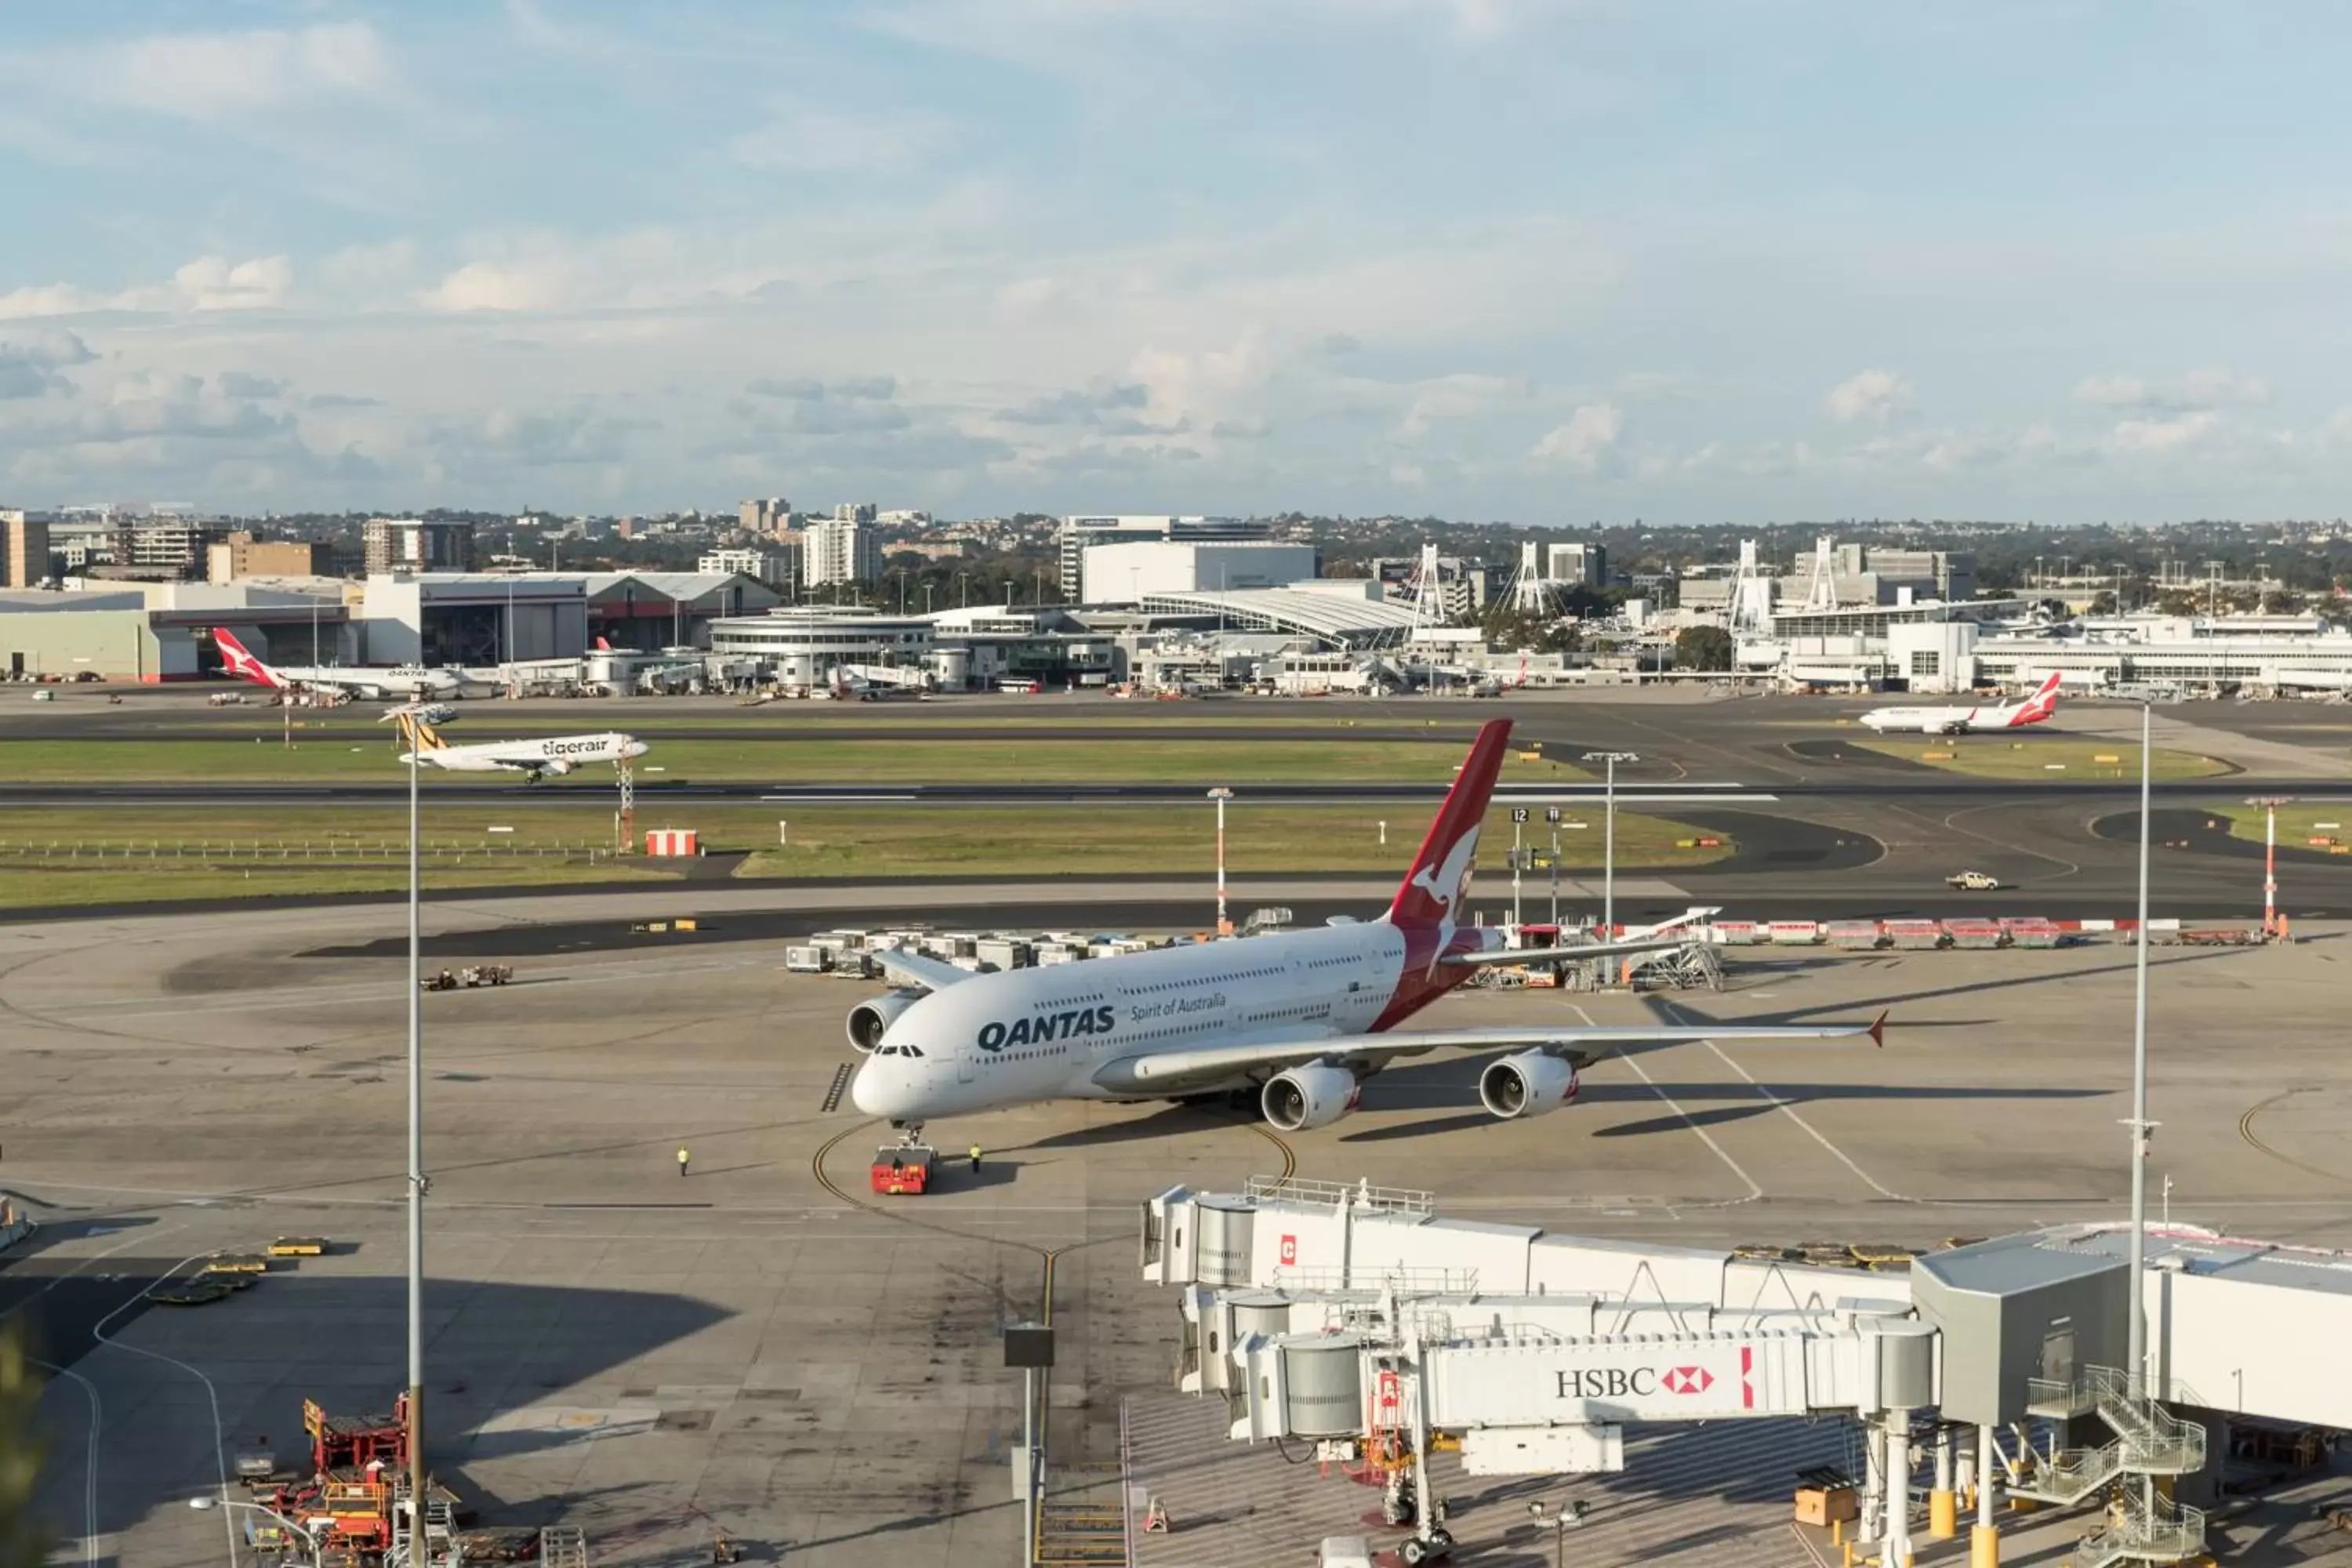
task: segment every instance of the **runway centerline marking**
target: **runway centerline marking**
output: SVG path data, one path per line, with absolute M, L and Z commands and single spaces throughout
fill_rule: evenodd
M 1884 1186 L 1796 1110 L 1793 1105 L 1759 1081 L 1711 1038 L 1703 1042 L 1720 1060 L 1757 1089 L 1759 1096 L 1788 1117 L 1875 1193 L 1894 1202 L 1914 1203 L 1918 1201 Z M 1696 1028 L 1678 1009 L 1667 1003 L 1664 1008 L 1679 1022 Z
M 1763 1198 L 1763 1189 L 1677 1101 L 1652 1079 L 1633 1056 L 1619 1057 L 1643 1081 L 1709 1149 L 1748 1189 L 1747 1196 L 1735 1202 L 1750 1202 Z M 1576 1005 L 1574 1009 L 1588 1026 L 1597 1026 L 1582 1005 Z

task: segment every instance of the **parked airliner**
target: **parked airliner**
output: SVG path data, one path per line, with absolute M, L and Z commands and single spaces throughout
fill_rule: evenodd
M 454 772 L 516 772 L 524 774 L 526 784 L 538 784 L 543 775 L 564 775 L 584 763 L 608 762 L 617 764 L 647 753 L 649 745 L 633 736 L 617 732 L 601 732 L 452 746 L 434 727 L 429 709 L 411 706 L 393 709 L 384 717 L 397 724 L 409 749 L 401 752 L 399 760 L 407 763 L 413 752 L 419 764 Z
M 1059 1100 L 1148 1100 L 1255 1089 L 1266 1121 L 1285 1132 L 1326 1126 L 1356 1110 L 1364 1080 L 1396 1058 L 1440 1049 L 1518 1048 L 1481 1073 L 1479 1093 L 1486 1110 L 1503 1120 L 1548 1113 L 1573 1100 L 1591 1047 L 1691 1041 L 1879 1039 L 1884 1023 L 1830 1026 L 1581 1027 L 1536 1025 L 1411 1031 L 1398 1026 L 1490 963 L 1557 963 L 1680 944 L 1677 937 L 1556 948 L 1508 949 L 1496 929 L 1465 923 L 1479 829 L 1508 742 L 1510 721 L 1485 724 L 1386 915 L 1375 921 L 1175 947 L 1063 965 L 977 974 L 929 957 L 888 951 L 872 955 L 902 989 L 858 1005 L 847 1020 L 851 1044 L 867 1054 L 851 1090 L 860 1110 L 913 1130 L 930 1118 Z
M 463 683 L 450 671 L 408 667 L 322 667 L 273 666 L 251 653 L 229 629 L 216 626 L 212 633 L 228 675 L 280 691 L 298 689 L 342 693 L 358 698 L 395 697 L 410 700 L 457 695 Z
M 1951 735 L 1983 731 L 2021 728 L 2046 721 L 2054 713 L 2062 677 L 2053 671 L 2032 695 L 2016 703 L 1992 707 L 1892 707 L 1874 710 L 1863 715 L 1858 722 L 1882 733 L 1891 731 Z

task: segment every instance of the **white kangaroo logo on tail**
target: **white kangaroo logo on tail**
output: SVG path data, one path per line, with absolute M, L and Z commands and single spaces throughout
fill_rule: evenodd
M 1458 922 L 1459 903 L 1466 896 L 1479 831 L 1475 826 L 1457 841 L 1441 862 L 1433 862 L 1412 877 L 1408 885 L 1422 890 L 1444 910 L 1437 923 L 1440 935 L 1432 955 L 1431 971 L 1448 948 Z

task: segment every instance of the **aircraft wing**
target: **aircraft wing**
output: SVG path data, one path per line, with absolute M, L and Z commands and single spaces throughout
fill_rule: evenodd
M 1517 1027 L 1496 1027 L 1388 1032 L 1178 1049 L 1127 1058 L 1105 1065 L 1095 1082 L 1114 1092 L 1179 1092 L 1187 1085 L 1220 1081 L 1258 1068 L 1280 1068 L 1327 1058 L 1370 1058 L 1379 1060 L 1437 1050 L 1535 1048 L 1584 1062 L 1600 1054 L 1585 1047 L 1672 1044 L 1699 1040 L 1795 1042 L 1864 1037 L 1883 1047 L 1884 1014 L 1871 1023 L 1831 1026 L 1742 1026 L 1738 1025 Z
M 935 992 L 973 977 L 972 973 L 943 961 L 892 948 L 872 949 L 868 955 L 891 977 L 903 983 L 918 984 Z
M 1675 937 L 1663 937 L 1610 943 L 1570 944 L 1546 947 L 1511 948 L 1450 954 L 1439 961 L 1446 965 L 1473 966 L 1497 964 L 1543 965 L 1626 956 L 1689 946 L 1698 940 L 1695 933 Z

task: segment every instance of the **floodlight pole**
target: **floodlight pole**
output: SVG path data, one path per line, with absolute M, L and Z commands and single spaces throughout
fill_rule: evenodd
M 1606 764 L 1604 846 L 1604 914 L 1602 925 L 1603 940 L 1612 940 L 1615 932 L 1613 895 L 1614 773 L 1619 762 L 1633 763 L 1640 760 L 1636 753 L 1618 752 L 1585 753 L 1583 761 L 1601 762 Z
M 405 1438 L 410 1459 L 410 1565 L 418 1568 L 427 1550 L 425 1531 L 425 1473 L 422 1409 L 423 1360 L 423 1204 L 425 1188 L 422 1144 L 421 941 L 421 873 L 419 777 L 422 735 L 413 731 L 409 744 L 408 1098 L 407 1390 Z
M 1230 788 L 1220 786 L 1207 792 L 1216 809 L 1216 914 L 1218 933 L 1222 936 L 1231 935 L 1233 929 L 1228 915 L 1226 876 L 1225 805 L 1234 795 Z
M 2149 934 L 2148 931 L 2152 706 L 2144 706 L 2136 968 L 2132 1119 L 2128 1125 L 2131 1135 L 2131 1233 L 2128 1261 L 2127 1372 L 2134 1394 L 2145 1394 L 2145 1341 L 2146 1162 L 2148 1134 L 2153 1128 L 2147 1118 L 2147 1006 Z

